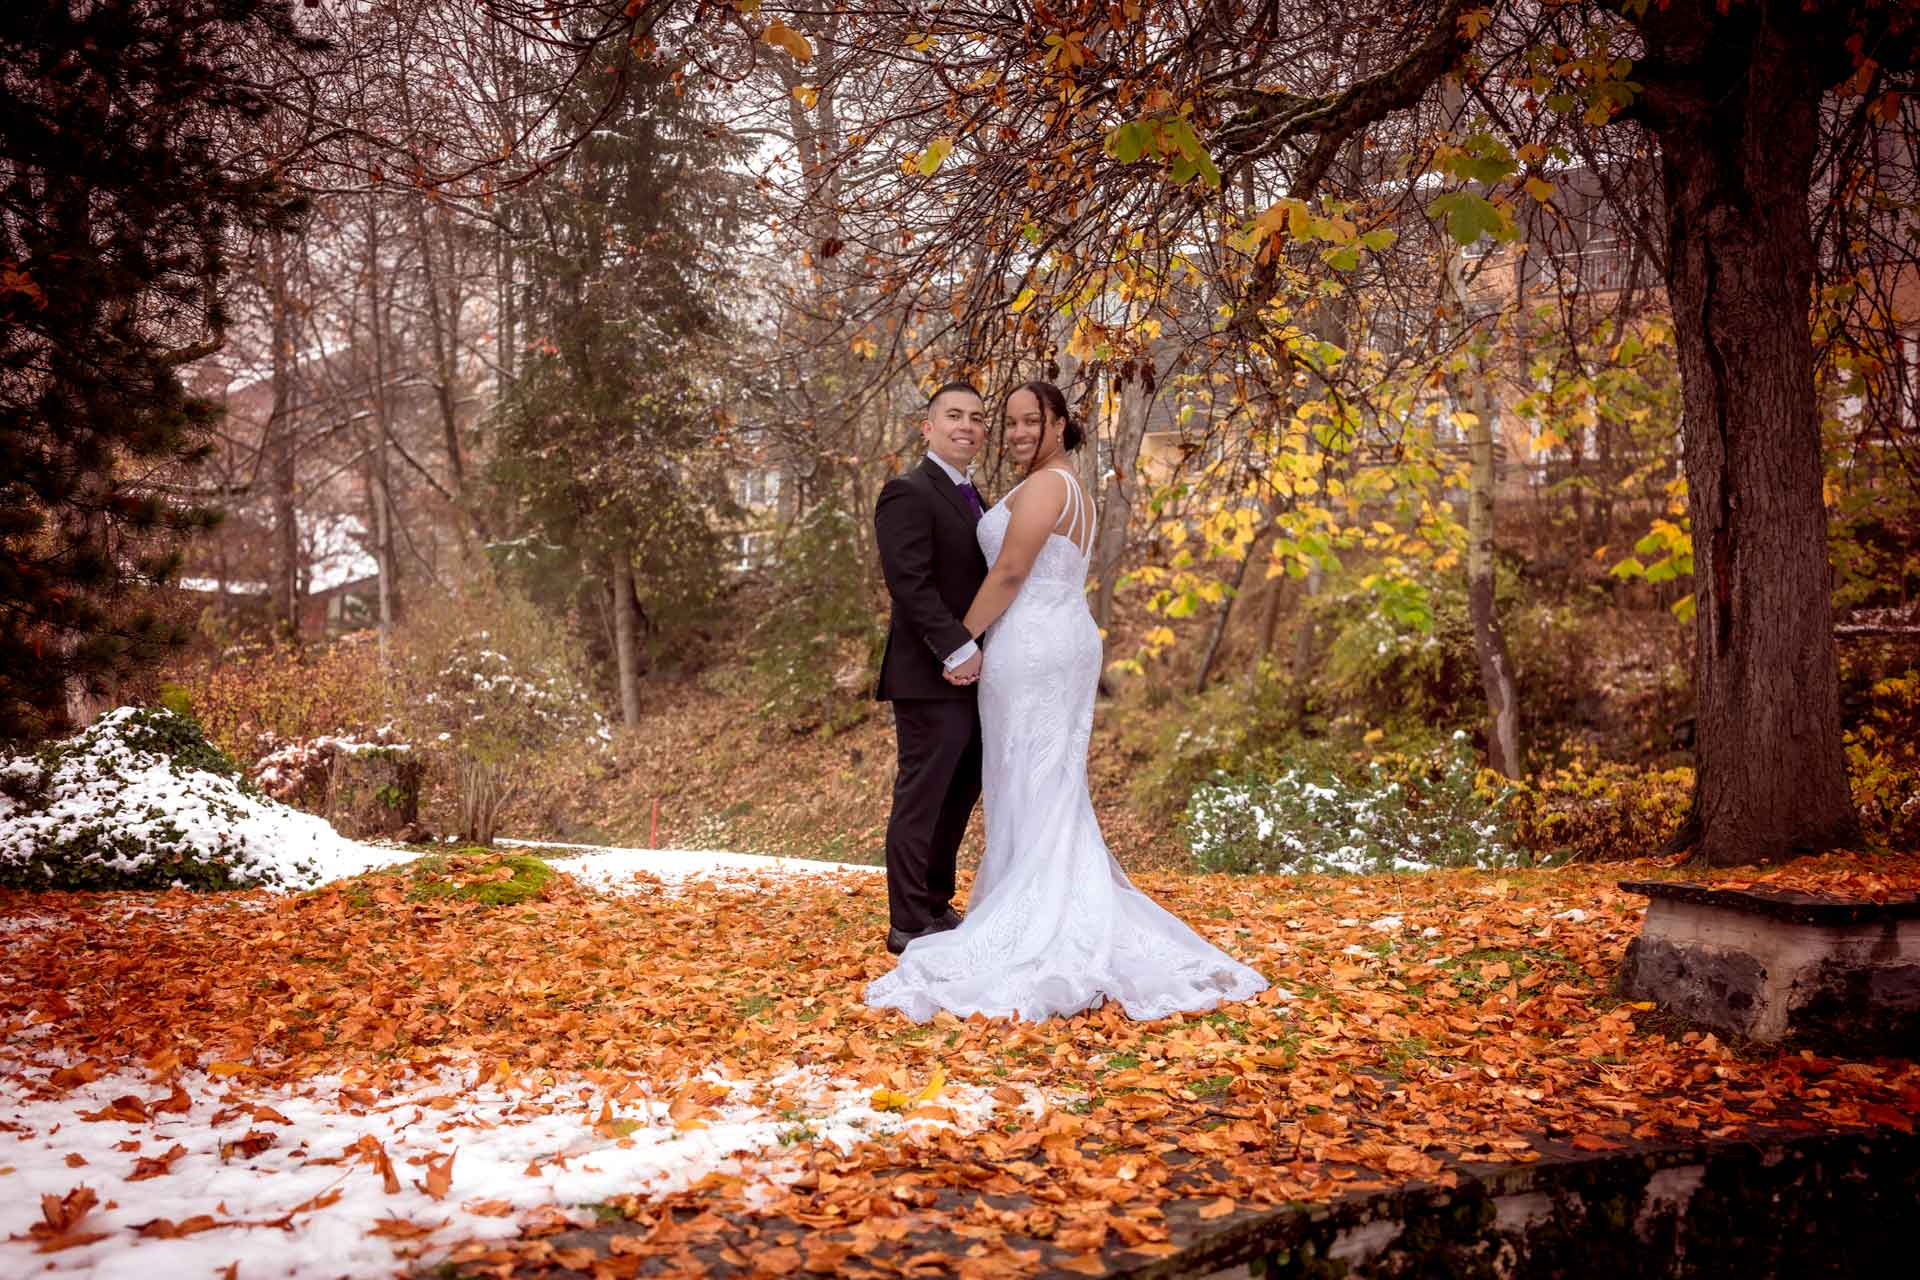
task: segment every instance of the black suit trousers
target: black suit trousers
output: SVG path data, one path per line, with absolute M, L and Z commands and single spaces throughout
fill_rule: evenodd
M 947 909 L 954 893 L 958 849 L 981 790 L 982 740 L 976 700 L 901 698 L 893 701 L 898 748 L 897 771 L 885 844 L 890 926 L 911 933 L 925 929 Z

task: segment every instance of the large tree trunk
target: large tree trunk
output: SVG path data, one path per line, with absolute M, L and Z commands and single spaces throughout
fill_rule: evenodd
M 1710 0 L 1675 0 L 1640 19 L 1649 43 L 1646 114 L 1660 141 L 1668 227 L 1669 281 L 1684 399 L 1684 462 L 1689 487 L 1697 606 L 1697 772 L 1691 813 L 1681 836 L 1710 865 L 1744 864 L 1835 846 L 1857 834 L 1842 750 L 1809 310 L 1814 259 L 1808 205 L 1820 97 L 1819 46 L 1839 41 L 1785 0 L 1758 0 L 1719 16 Z

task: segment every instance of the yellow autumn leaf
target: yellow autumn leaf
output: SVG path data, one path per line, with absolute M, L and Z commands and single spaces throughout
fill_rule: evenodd
M 919 155 L 916 166 L 921 176 L 930 176 L 938 170 L 952 149 L 953 141 L 951 137 L 943 135 L 934 139 L 928 146 L 926 150 Z
M 1524 185 L 1526 191 L 1538 202 L 1543 204 L 1550 201 L 1555 191 L 1553 184 L 1540 178 L 1535 177 L 1527 179 Z
M 1096 345 L 1096 336 L 1090 326 L 1083 320 L 1077 322 L 1068 344 L 1068 354 L 1078 359 L 1085 359 L 1092 356 Z
M 809 41 L 801 34 L 775 18 L 771 20 L 763 35 L 764 41 L 771 46 L 785 49 L 797 62 L 806 63 L 812 59 L 813 49 Z
M 816 105 L 819 93 L 818 86 L 804 85 L 796 85 L 792 91 L 792 95 L 804 108 L 811 109 Z
M 1016 315 L 1025 311 L 1032 303 L 1035 297 L 1035 290 L 1029 287 L 1022 290 L 1010 305 L 1009 310 Z

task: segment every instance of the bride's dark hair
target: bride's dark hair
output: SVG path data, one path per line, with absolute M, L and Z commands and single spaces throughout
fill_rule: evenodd
M 1046 418 L 1056 418 L 1062 421 L 1062 450 L 1068 452 L 1076 451 L 1084 441 L 1083 428 L 1071 417 L 1063 392 L 1053 383 L 1041 380 L 1033 380 L 1020 385 L 1008 393 L 1007 400 L 1014 394 L 1024 391 L 1034 394 Z

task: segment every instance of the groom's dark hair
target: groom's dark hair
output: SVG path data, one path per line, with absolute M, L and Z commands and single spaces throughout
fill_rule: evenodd
M 984 403 L 984 397 L 981 393 L 970 381 L 962 380 L 955 380 L 944 383 L 934 391 L 927 402 L 929 409 L 942 395 L 952 392 L 963 391 L 971 394 Z

